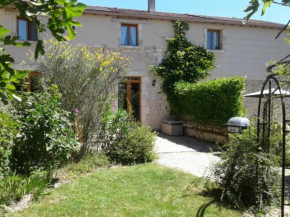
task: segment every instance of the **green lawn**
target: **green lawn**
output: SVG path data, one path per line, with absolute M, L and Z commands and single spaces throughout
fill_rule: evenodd
M 39 201 L 35 202 L 27 209 L 17 213 L 11 214 L 8 216 L 19 216 L 23 217 L 40 216 L 42 217 L 47 216 L 51 217 L 60 216 L 76 216 L 78 217 L 87 216 L 155 216 L 203 216 L 200 208 L 212 200 L 212 198 L 201 196 L 201 192 L 204 181 L 197 178 L 191 175 L 163 167 L 156 164 L 141 165 L 126 167 L 120 167 L 108 169 L 102 169 L 87 177 L 83 177 L 72 183 L 51 191 L 49 195 L 43 196 Z M 231 216 L 242 216 L 240 213 L 220 207 L 214 204 L 212 204 L 205 209 L 204 216 L 208 217 Z M 198 183 L 196 188 L 188 188 L 193 182 Z M 199 209 L 199 215 L 197 214 Z

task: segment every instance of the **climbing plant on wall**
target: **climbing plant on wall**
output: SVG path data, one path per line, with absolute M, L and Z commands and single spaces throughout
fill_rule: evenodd
M 183 82 L 196 83 L 200 80 L 208 76 L 208 71 L 215 67 L 215 55 L 207 51 L 204 47 L 196 46 L 186 38 L 186 33 L 189 29 L 189 26 L 187 22 L 178 20 L 179 21 L 173 21 L 174 34 L 175 33 L 174 37 L 168 40 L 167 54 L 160 65 L 155 68 L 156 74 L 164 79 L 162 87 L 163 91 L 166 93 L 169 104 L 170 104 L 171 112 L 173 115 L 175 108 L 175 103 L 174 86 L 179 82 Z

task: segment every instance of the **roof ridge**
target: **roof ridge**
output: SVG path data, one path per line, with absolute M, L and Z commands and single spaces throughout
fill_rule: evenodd
M 231 17 L 214 16 L 208 15 L 203 15 L 184 13 L 169 12 L 155 11 L 153 13 L 146 10 L 134 9 L 129 9 L 113 7 L 93 6 L 88 6 L 88 10 L 112 13 L 115 13 L 119 15 L 128 16 L 132 16 L 145 18 L 160 19 L 174 20 L 179 19 L 191 20 L 195 22 L 219 23 L 223 24 L 234 25 L 242 25 L 243 18 Z M 268 28 L 275 28 L 282 29 L 284 26 L 284 24 L 277 23 L 275 22 L 252 19 L 247 22 L 248 26 Z

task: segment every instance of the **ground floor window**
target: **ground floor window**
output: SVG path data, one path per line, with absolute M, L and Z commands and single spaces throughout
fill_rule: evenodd
M 118 95 L 118 104 L 119 108 L 123 108 L 125 110 L 130 114 L 137 120 L 140 121 L 141 119 L 140 98 L 141 100 L 141 78 L 139 77 L 126 77 L 120 82 L 118 90 L 119 90 Z

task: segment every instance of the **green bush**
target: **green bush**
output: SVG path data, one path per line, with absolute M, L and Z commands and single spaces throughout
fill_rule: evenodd
M 112 147 L 117 146 L 117 145 L 122 139 L 126 137 L 131 128 L 132 127 L 130 118 L 127 113 L 127 112 L 122 109 L 120 109 L 115 113 L 111 111 L 112 104 L 108 102 L 107 106 L 107 110 L 106 114 L 103 119 L 102 132 L 100 136 L 101 136 L 101 148 L 105 153 L 110 152 L 111 148 Z
M 220 126 L 224 126 L 231 117 L 240 116 L 244 115 L 244 107 L 242 93 L 245 86 L 245 82 L 244 78 L 240 77 L 234 77 L 230 78 L 225 78 L 203 82 L 204 83 L 191 84 L 193 83 L 178 83 L 175 88 L 175 96 L 174 101 L 169 102 L 174 105 L 176 111 L 175 116 L 176 116 L 183 120 L 189 120 L 205 124 Z
M 242 209 L 250 207 L 257 211 L 262 211 L 266 206 L 277 205 L 279 204 L 281 186 L 280 182 L 281 178 L 278 166 L 278 158 L 273 154 L 271 152 L 267 153 L 261 148 L 261 143 L 257 141 L 256 130 L 252 129 L 253 130 L 246 130 L 241 134 L 237 134 L 227 146 L 224 147 L 228 148 L 221 154 L 221 161 L 216 164 L 213 171 L 213 177 L 222 191 L 221 199 L 226 201 L 233 206 Z
M 57 87 L 54 86 L 40 93 L 24 93 L 22 102 L 14 102 L 11 107 L 11 113 L 17 121 L 19 125 L 19 135 L 14 140 L 14 145 L 12 149 L 12 153 L 10 158 L 11 170 L 21 174 L 29 175 L 31 171 L 37 170 L 40 168 L 47 170 L 51 170 L 62 164 L 67 162 L 70 158 L 72 153 L 76 150 L 78 143 L 75 138 L 73 126 L 69 119 L 72 114 L 61 109 L 61 95 L 58 91 Z
M 165 92 L 169 91 L 173 89 L 175 83 L 182 81 L 185 82 L 196 83 L 200 80 L 208 76 L 208 71 L 215 67 L 215 55 L 207 51 L 204 47 L 196 46 L 186 38 L 186 33 L 189 29 L 189 26 L 187 22 L 178 20 L 179 21 L 173 21 L 173 25 L 175 36 L 167 41 L 168 43 L 167 51 L 168 55 L 163 59 L 161 64 L 155 69 L 157 74 L 165 80 L 163 84 L 163 88 Z
M 15 138 L 16 138 L 18 131 L 19 124 L 7 113 L 3 111 L 0 111 L 0 161 L 0 174 L 5 172 L 5 171 L 9 170 L 9 159 L 11 155 L 11 153 Z
M 109 158 L 112 162 L 124 164 L 128 164 L 143 163 L 152 161 L 155 157 L 153 150 L 155 140 L 156 136 L 156 133 L 152 132 L 150 127 L 146 127 L 142 126 L 134 121 L 123 109 L 119 109 L 117 113 L 111 111 L 112 104 L 107 104 L 107 112 L 103 120 L 101 139 L 102 143 L 101 149 Z
M 110 147 L 108 153 L 109 158 L 113 161 L 117 163 L 125 164 L 129 164 L 144 163 L 153 161 L 155 157 L 155 154 L 153 150 L 155 142 L 156 137 L 156 133 L 151 131 L 150 127 L 141 126 L 140 124 L 132 122 L 128 122 L 129 127 L 130 129 L 127 135 L 124 136 L 122 140 L 121 140 L 115 145 Z
M 162 85 L 162 89 L 165 93 L 168 101 L 170 105 L 170 111 L 173 116 L 178 112 L 174 90 L 175 85 L 179 82 L 183 82 L 196 83 L 202 79 L 206 78 L 209 75 L 208 72 L 215 67 L 215 55 L 212 53 L 207 51 L 204 47 L 200 46 L 196 46 L 186 38 L 186 33 L 189 29 L 189 26 L 187 22 L 178 20 L 179 21 L 173 21 L 173 25 L 175 36 L 168 40 L 167 54 L 160 65 L 152 70 L 156 72 L 156 74 L 164 79 L 164 81 Z
M 282 164 L 282 146 L 283 142 L 282 131 L 282 124 L 277 123 L 273 123 L 271 124 L 270 141 L 270 147 L 269 151 L 278 157 L 279 159 L 280 164 Z M 288 134 L 286 134 L 286 139 L 285 162 L 286 166 L 290 166 L 290 135 Z M 286 130 L 289 131 L 290 129 L 290 128 L 287 124 L 286 126 Z M 267 140 L 267 138 L 264 139 Z

